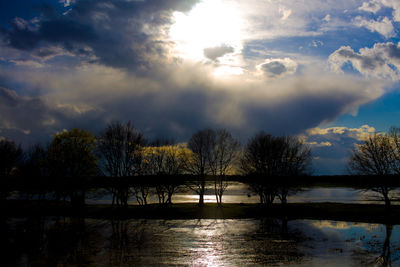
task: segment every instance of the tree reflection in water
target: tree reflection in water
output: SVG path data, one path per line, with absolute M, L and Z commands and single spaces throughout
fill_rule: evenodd
M 52 266 L 56 266 L 60 264 L 77 265 L 77 266 L 90 264 L 98 251 L 97 244 L 98 235 L 94 229 L 88 227 L 83 218 L 62 219 L 58 218 L 51 219 L 47 218 L 28 218 L 23 220 L 14 220 L 9 226 L 7 235 L 5 239 L 8 248 L 14 252 L 10 254 L 6 253 L 6 259 L 19 265 Z
M 375 261 L 376 265 L 374 266 L 392 266 L 391 251 L 391 238 L 393 227 L 393 225 L 388 224 L 386 225 L 385 226 L 386 234 L 385 239 L 383 243 L 382 253 L 381 254 Z
M 111 266 L 126 266 L 133 263 L 138 261 L 140 258 L 135 250 L 139 250 L 142 248 L 148 237 L 146 232 L 147 226 L 147 220 L 110 220 L 111 228 L 111 234 L 109 238 L 109 248 L 108 252 L 109 264 Z
M 300 232 L 289 231 L 287 219 L 266 219 L 259 220 L 259 226 L 256 232 L 250 235 L 248 241 L 252 246 L 255 252 L 254 256 L 255 263 L 264 265 L 287 264 L 291 264 L 300 263 L 303 256 L 298 247 L 299 242 L 303 239 Z
M 329 263 L 333 259 L 347 267 L 349 263 L 358 264 L 388 266 L 399 263 L 399 226 L 385 225 L 385 231 L 381 232 L 383 225 L 358 224 L 329 221 L 289 221 L 285 219 L 200 220 L 103 220 L 75 218 L 48 218 L 3 219 L 1 223 L 2 227 L 2 244 L 5 249 L 5 266 L 54 266 L 63 265 L 84 266 L 179 265 L 224 265 L 228 266 L 263 265 L 294 265 L 307 266 L 313 263 Z M 333 252 L 330 248 L 343 246 L 343 252 Z

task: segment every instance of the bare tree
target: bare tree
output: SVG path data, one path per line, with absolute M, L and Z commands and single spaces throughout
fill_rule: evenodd
M 273 203 L 277 193 L 277 190 L 273 183 L 272 176 L 277 173 L 277 160 L 282 156 L 278 153 L 281 153 L 283 145 L 283 141 L 263 132 L 261 132 L 254 137 L 250 139 L 244 151 L 241 163 L 242 170 L 247 177 L 250 188 L 260 196 L 260 203 L 269 205 Z
M 248 182 L 252 190 L 260 196 L 260 203 L 271 205 L 276 197 L 280 197 L 282 203 L 286 203 L 286 197 L 289 192 L 288 187 L 285 183 L 288 177 L 297 176 L 305 173 L 309 168 L 311 161 L 311 154 L 310 149 L 294 137 L 275 137 L 260 131 L 255 137 L 250 139 L 244 151 L 241 162 L 241 168 L 243 173 L 247 176 Z
M 173 194 L 178 190 L 180 185 L 177 181 L 177 176 L 183 174 L 184 170 L 187 152 L 186 154 L 187 147 L 186 149 L 183 145 L 172 145 L 170 141 L 162 142 L 159 141 L 144 149 L 145 166 L 144 167 L 146 174 L 155 176 L 157 179 L 155 187 L 157 196 L 158 196 L 160 204 L 171 204 Z
M 206 175 L 210 174 L 209 156 L 214 147 L 215 141 L 216 136 L 214 131 L 210 129 L 204 129 L 206 130 L 201 130 L 193 134 L 188 143 L 188 147 L 192 152 L 192 154 L 187 162 L 186 167 L 187 171 L 196 177 L 196 180 L 189 183 L 187 186 L 199 195 L 199 205 L 203 205 L 204 203 L 205 185 Z
M 384 178 L 395 174 L 399 175 L 399 143 L 397 131 L 398 130 L 392 129 L 392 132 L 388 134 L 372 135 L 361 144 L 357 145 L 353 151 L 349 161 L 350 170 L 354 173 L 361 175 L 372 175 Z M 387 207 L 389 208 L 393 199 L 391 194 L 395 187 L 391 187 L 387 182 L 386 179 L 378 179 L 373 185 L 369 186 L 368 190 L 379 194 Z
M 182 145 L 176 145 L 174 146 L 169 146 L 166 151 L 165 161 L 164 166 L 164 171 L 168 177 L 172 177 L 176 179 L 171 181 L 167 181 L 164 185 L 167 192 L 167 197 L 166 204 L 172 204 L 172 196 L 179 190 L 180 186 L 180 182 L 176 180 L 177 176 L 181 175 L 184 173 L 187 160 L 186 156 L 187 156 L 188 152 L 186 147 Z
M 226 129 L 223 129 L 216 131 L 214 140 L 212 140 L 212 146 L 208 153 L 208 162 L 211 173 L 214 178 L 214 189 L 217 203 L 221 206 L 222 204 L 222 197 L 224 193 L 228 186 L 228 182 L 226 179 L 227 174 L 233 169 L 234 165 L 238 159 L 240 145 L 238 141 L 234 139 L 230 133 Z
M 393 163 L 392 161 L 392 164 L 393 172 L 398 175 L 400 175 L 400 128 L 398 127 L 391 127 L 388 134 L 389 137 L 392 145 L 392 155 L 391 155 Z
M 143 155 L 142 168 L 142 175 L 150 175 L 154 178 L 158 178 L 163 175 L 163 165 L 165 157 L 165 152 L 160 146 L 158 141 L 148 146 L 143 148 L 142 151 Z M 166 197 L 166 192 L 163 185 L 160 181 L 155 181 L 156 183 L 155 185 L 156 193 L 159 199 L 159 203 L 161 204 L 165 203 Z
M 280 162 L 280 167 L 277 175 L 280 176 L 278 181 L 277 196 L 280 200 L 282 204 L 287 204 L 287 197 L 292 194 L 294 194 L 299 191 L 299 188 L 290 184 L 291 183 L 290 178 L 303 175 L 310 174 L 311 172 L 311 149 L 302 142 L 297 138 L 290 136 L 282 137 L 284 142 L 281 161 Z
M 143 135 L 132 126 L 130 122 L 123 124 L 117 121 L 108 125 L 105 130 L 100 133 L 98 140 L 98 147 L 102 162 L 101 166 L 105 174 L 118 179 L 118 185 L 111 188 L 112 198 L 112 204 L 114 205 L 128 207 L 129 189 L 126 178 L 136 175 L 141 172 L 142 157 L 142 153 L 141 149 L 145 142 Z M 140 192 L 140 190 L 135 190 L 136 194 Z
M 376 135 L 371 136 L 361 144 L 357 145 L 356 149 L 353 150 L 350 160 L 349 165 L 351 169 L 355 172 L 359 174 L 366 175 L 374 175 L 385 176 L 393 174 L 393 155 L 392 150 L 393 148 L 390 139 L 387 135 L 378 135 L 374 134 Z

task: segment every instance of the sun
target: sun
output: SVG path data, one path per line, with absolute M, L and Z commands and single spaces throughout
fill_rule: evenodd
M 204 0 L 199 3 L 188 13 L 177 12 L 173 12 L 174 22 L 170 29 L 170 36 L 174 44 L 174 53 L 183 58 L 195 61 L 202 61 L 209 60 L 217 62 L 224 66 L 236 64 L 235 57 L 242 50 L 243 36 L 242 32 L 243 26 L 243 20 L 241 17 L 240 11 L 232 2 L 219 0 Z

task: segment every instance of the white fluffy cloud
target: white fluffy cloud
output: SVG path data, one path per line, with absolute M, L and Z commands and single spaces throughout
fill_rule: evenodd
M 385 6 L 389 7 L 393 9 L 393 19 L 398 22 L 400 22 L 400 2 L 397 0 L 382 0 L 382 4 Z
M 355 52 L 350 46 L 343 46 L 341 47 L 329 56 L 329 62 L 334 71 L 340 72 L 344 64 L 348 62 L 352 64 L 353 68 L 362 74 L 368 77 L 385 79 L 389 78 L 397 82 L 400 78 L 400 43 L 396 44 L 390 42 L 385 43 L 377 43 L 371 48 L 363 48 L 359 50 L 359 53 Z
M 376 131 L 374 127 L 367 125 L 363 125 L 359 128 L 337 127 L 321 128 L 317 127 L 307 130 L 307 135 L 311 137 L 312 136 L 323 136 L 327 138 L 327 140 L 338 140 L 339 135 L 339 139 L 344 136 L 347 137 L 360 141 L 367 139 L 370 135 L 375 133 Z
M 362 6 L 358 8 L 358 9 L 363 11 L 375 13 L 381 9 L 381 1 L 377 0 L 373 0 L 369 2 L 363 2 Z
M 318 174 L 347 174 L 347 166 L 349 157 L 353 148 L 358 144 L 376 132 L 374 127 L 368 125 L 364 125 L 358 128 L 340 127 L 333 127 L 323 128 L 317 127 L 307 130 L 302 137 L 305 143 L 311 146 L 314 159 L 313 163 L 318 170 Z
M 395 36 L 394 26 L 393 25 L 391 20 L 387 17 L 380 18 L 379 20 L 368 20 L 363 18 L 359 16 L 357 16 L 354 20 L 354 24 L 359 27 L 364 27 L 371 31 L 372 32 L 377 32 L 382 35 L 386 38 L 389 38 Z
M 394 9 L 393 10 L 392 14 L 394 22 L 395 21 L 400 22 L 400 2 L 397 0 L 372 0 L 368 2 L 363 2 L 362 6 L 358 9 L 363 11 L 375 13 L 379 11 L 382 7 L 386 7 Z

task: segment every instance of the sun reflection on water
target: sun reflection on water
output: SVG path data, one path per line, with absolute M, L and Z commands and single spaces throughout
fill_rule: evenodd
M 392 266 L 398 266 L 400 258 L 400 229 L 398 225 L 372 225 L 361 223 L 344 223 L 333 221 L 296 220 L 292 221 L 273 219 L 214 220 L 210 219 L 194 220 L 144 220 L 138 219 L 122 220 L 74 219 L 49 218 L 45 219 L 41 218 L 14 219 L 7 222 L 8 232 L 3 244 L 16 250 L 12 253 L 6 253 L 6 262 L 14 262 L 11 266 L 24 265 L 75 265 L 96 266 L 102 265 L 113 266 L 235 266 L 288 266 L 372 266 L 376 263 L 391 262 Z

